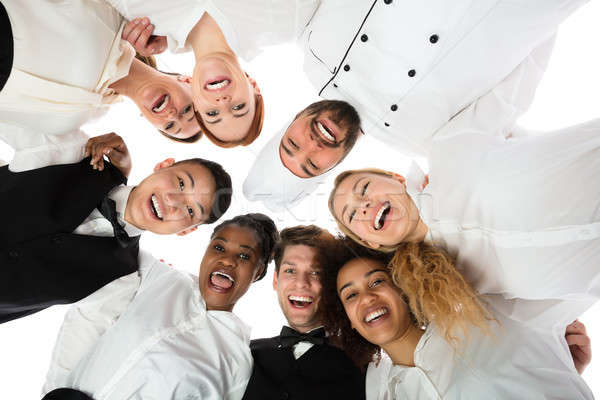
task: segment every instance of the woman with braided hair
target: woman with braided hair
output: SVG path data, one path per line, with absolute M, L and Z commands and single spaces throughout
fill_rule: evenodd
M 77 304 L 68 312 L 58 337 L 44 390 L 47 399 L 64 399 L 67 392 L 75 392 L 96 400 L 140 398 L 147 399 L 189 398 L 200 399 L 241 399 L 251 374 L 252 358 L 249 347 L 249 328 L 231 312 L 237 301 L 244 295 L 251 284 L 264 276 L 279 234 L 274 222 L 266 215 L 254 213 L 238 216 L 223 222 L 215 228 L 201 262 L 198 277 L 182 273 L 142 252 L 140 259 L 140 274 L 132 274 L 111 283 Z
M 592 399 L 593 395 L 575 369 L 565 339 L 542 327 L 536 329 L 509 319 L 495 312 L 495 305 L 503 299 L 496 297 L 479 297 L 456 270 L 451 258 L 443 251 L 425 243 L 409 243 L 401 245 L 394 255 L 369 250 L 346 239 L 338 251 L 341 255 L 337 263 L 324 269 L 322 300 L 325 324 L 331 336 L 360 367 L 368 366 L 366 382 L 368 400 L 415 399 L 480 399 L 484 398 L 513 399 L 521 398 Z

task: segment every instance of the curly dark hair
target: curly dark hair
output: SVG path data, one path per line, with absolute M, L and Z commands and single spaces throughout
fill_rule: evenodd
M 367 258 L 381 261 L 384 265 L 388 265 L 392 255 L 375 251 L 364 247 L 347 238 L 339 237 L 328 253 L 337 255 L 323 270 L 322 277 L 321 307 L 323 314 L 323 323 L 327 330 L 330 342 L 344 350 L 357 367 L 365 370 L 369 362 L 380 360 L 381 348 L 369 342 L 353 329 L 337 292 L 337 276 L 342 267 L 351 260 L 357 258 Z
M 222 228 L 232 225 L 247 228 L 255 232 L 261 248 L 261 257 L 260 261 L 263 265 L 263 269 L 255 281 L 262 279 L 265 275 L 267 271 L 268 265 L 272 259 L 273 254 L 273 250 L 279 239 L 279 232 L 275 224 L 271 218 L 261 213 L 248 213 L 250 214 L 239 215 L 231 219 L 224 221 L 215 227 L 211 235 L 211 240 Z

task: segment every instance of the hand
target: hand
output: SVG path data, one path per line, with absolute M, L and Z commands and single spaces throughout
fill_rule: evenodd
M 132 165 L 130 154 L 125 143 L 121 137 L 114 133 L 109 133 L 107 134 L 91 138 L 90 138 L 86 144 L 85 149 L 85 156 L 91 156 L 90 165 L 95 169 L 102 171 L 104 168 L 104 156 L 106 156 L 112 164 L 120 170 L 125 177 L 127 177 L 131 171 Z
M 137 18 L 127 23 L 122 32 L 122 39 L 127 40 L 140 55 L 147 56 L 159 54 L 165 51 L 167 47 L 167 40 L 166 36 L 160 36 L 152 35 L 154 28 L 147 17 L 142 18 Z
M 569 347 L 575 367 L 579 374 L 582 374 L 584 370 L 590 362 L 592 357 L 591 348 L 591 343 L 590 339 L 587 335 L 585 325 L 576 319 L 575 321 L 567 326 L 565 334 L 565 338 Z

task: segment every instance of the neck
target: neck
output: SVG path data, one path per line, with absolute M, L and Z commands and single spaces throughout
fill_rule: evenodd
M 189 34 L 187 38 L 186 44 L 192 47 L 195 56 L 196 62 L 206 56 L 218 53 L 226 53 L 235 57 L 235 54 L 229 46 L 221 30 L 218 25 L 208 13 L 204 13 L 203 15 Z
M 136 92 L 148 81 L 154 78 L 155 74 L 160 73 L 134 57 L 128 75 L 121 79 L 111 84 L 109 87 L 115 90 L 119 94 L 123 95 L 130 98 L 134 98 Z
M 415 366 L 414 361 L 414 353 L 417 345 L 424 332 L 411 323 L 405 333 L 399 338 L 382 346 L 383 350 L 389 355 L 395 365 Z
M 307 333 L 319 327 L 323 326 L 323 325 L 320 321 L 311 325 L 301 326 L 296 325 L 289 321 L 288 322 L 289 326 L 293 329 L 301 333 Z
M 133 206 L 133 199 L 135 195 L 136 187 L 134 187 L 131 191 L 127 199 L 127 201 L 124 212 L 123 218 L 127 223 L 132 225 L 139 229 L 145 230 L 145 229 L 139 226 L 132 217 L 131 209 Z
M 428 227 L 423 221 L 420 215 L 419 210 L 416 205 L 412 197 L 407 194 L 410 200 L 410 213 L 412 220 L 417 221 L 412 230 L 405 238 L 403 241 L 408 242 L 421 242 L 425 240 L 426 235 L 428 231 Z

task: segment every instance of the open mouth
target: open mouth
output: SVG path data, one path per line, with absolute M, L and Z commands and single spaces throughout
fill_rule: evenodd
M 228 86 L 231 82 L 232 81 L 226 78 L 217 78 L 217 79 L 207 82 L 204 87 L 207 90 L 211 91 L 215 91 L 220 90 Z
M 389 313 L 388 309 L 384 307 L 383 307 L 369 313 L 364 319 L 364 321 L 368 324 L 374 323 L 375 322 L 379 320 L 385 316 Z
M 389 202 L 390 201 L 387 201 L 383 203 L 383 204 L 379 209 L 375 217 L 373 222 L 373 226 L 375 230 L 380 230 L 384 225 L 385 221 L 391 210 L 391 206 Z
M 305 308 L 309 307 L 313 302 L 313 298 L 309 296 L 303 296 L 289 295 L 288 299 L 293 307 L 302 309 Z
M 159 202 L 157 197 L 153 194 L 151 197 L 150 205 L 153 213 L 156 217 L 157 218 L 162 221 L 163 219 L 163 213 Z
M 210 274 L 209 281 L 210 287 L 219 292 L 223 293 L 228 291 L 232 289 L 235 283 L 235 279 L 229 274 L 223 271 L 215 271 Z
M 157 99 L 152 108 L 152 112 L 158 113 L 162 112 L 167 106 L 169 102 L 170 98 L 168 94 L 166 94 Z
M 324 120 L 320 121 L 316 121 L 316 127 L 318 132 L 323 138 L 329 142 L 334 143 L 336 143 L 336 139 L 333 127 L 327 122 L 327 121 Z

